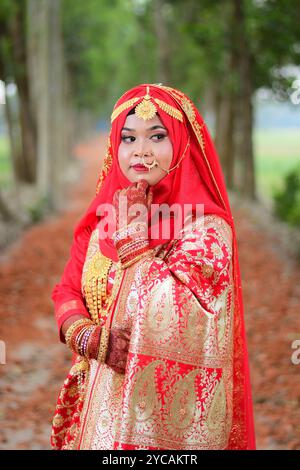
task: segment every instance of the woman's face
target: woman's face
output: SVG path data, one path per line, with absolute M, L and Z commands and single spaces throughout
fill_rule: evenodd
M 118 151 L 118 159 L 120 167 L 124 175 L 132 182 L 136 182 L 144 178 L 150 185 L 154 185 L 160 181 L 167 173 L 160 168 L 169 169 L 172 161 L 173 153 L 173 148 L 167 130 L 160 119 L 157 115 L 150 120 L 145 121 L 133 114 L 127 116 L 125 123 L 121 131 L 121 140 Z M 144 167 L 133 167 L 138 164 L 143 165 L 142 156 L 145 155 L 145 161 L 150 164 L 155 157 L 160 166 L 155 167 L 149 170 Z

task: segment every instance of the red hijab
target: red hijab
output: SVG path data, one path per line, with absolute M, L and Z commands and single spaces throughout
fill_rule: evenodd
M 110 137 L 108 146 L 106 167 L 99 178 L 100 182 L 96 196 L 85 215 L 78 225 L 75 233 L 79 234 L 83 229 L 89 226 L 93 229 L 101 217 L 96 217 L 97 208 L 103 204 L 111 204 L 115 192 L 132 184 L 121 171 L 118 160 L 118 148 L 121 141 L 121 132 L 128 113 L 142 100 L 146 93 L 147 85 L 149 88 L 151 99 L 156 106 L 158 114 L 162 122 L 167 129 L 173 146 L 173 156 L 171 167 L 177 164 L 184 152 L 184 156 L 178 167 L 162 178 L 158 183 L 153 186 L 153 204 L 159 204 L 167 203 L 170 207 L 175 203 L 179 204 L 183 210 L 185 204 L 191 204 L 194 214 L 196 210 L 196 204 L 204 204 L 204 214 L 214 213 L 222 216 L 230 225 L 232 219 L 220 164 L 205 124 L 198 111 L 193 104 L 187 97 L 177 90 L 155 85 L 144 84 L 136 87 L 126 92 L 117 102 L 114 109 L 134 98 L 141 97 L 139 101 L 124 109 L 112 123 Z M 115 261 L 119 259 L 111 237 L 99 239 L 100 250 L 103 254 Z M 155 98 L 159 99 L 181 111 L 183 118 L 183 122 L 173 117 L 155 104 Z M 161 229 L 159 238 L 151 239 L 151 222 L 150 220 L 149 231 L 150 248 L 169 240 L 162 238 Z M 185 148 L 190 137 L 190 146 Z M 171 230 L 170 239 L 172 239 L 172 224 L 170 224 Z M 216 186 L 215 181 L 220 183 Z M 188 117 L 192 117 L 192 121 Z
M 175 203 L 183 204 L 204 204 L 204 214 L 214 213 L 224 218 L 232 228 L 233 240 L 233 273 L 235 297 L 234 342 L 234 410 L 233 423 L 229 448 L 255 449 L 255 439 L 248 358 L 244 322 L 242 290 L 235 229 L 222 171 L 218 156 L 206 125 L 197 109 L 190 99 L 182 92 L 173 88 L 155 84 L 143 84 L 128 90 L 117 102 L 113 110 L 120 110 L 119 106 L 123 104 L 123 109 L 113 121 L 103 168 L 97 183 L 96 195 L 85 214 L 78 224 L 75 229 L 75 238 L 81 234 L 84 229 L 93 230 L 96 226 L 99 219 L 96 214 L 97 208 L 100 204 L 111 203 L 115 191 L 133 184 L 123 175 L 118 162 L 118 149 L 121 139 L 121 131 L 128 113 L 143 100 L 148 86 L 151 100 L 156 107 L 160 118 L 164 125 L 168 130 L 173 147 L 173 154 L 172 167 L 180 160 L 190 136 L 190 145 L 187 149 L 186 154 L 179 166 L 167 175 L 153 187 L 153 204 L 167 203 L 171 205 Z M 111 239 L 99 240 L 101 253 L 117 262 L 117 254 Z M 155 99 L 161 100 L 181 112 L 183 118 L 183 122 L 171 116 L 157 105 Z M 150 248 L 167 240 L 158 239 L 152 240 L 150 239 Z

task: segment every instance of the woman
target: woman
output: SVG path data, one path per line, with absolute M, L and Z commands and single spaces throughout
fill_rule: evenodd
M 60 283 L 55 286 L 52 295 L 60 337 L 74 353 L 72 367 L 59 395 L 52 428 L 51 445 L 57 449 L 255 449 L 255 442 L 247 350 L 244 326 L 241 282 L 234 225 L 219 160 L 205 123 L 189 98 L 178 90 L 158 84 L 144 84 L 127 91 L 116 103 L 111 118 L 112 124 L 104 166 L 97 184 L 96 196 L 75 230 L 71 254 Z

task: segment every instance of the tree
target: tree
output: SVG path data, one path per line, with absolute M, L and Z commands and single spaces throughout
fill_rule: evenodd
M 17 104 L 18 103 L 17 113 L 13 113 L 10 107 L 10 102 L 9 97 L 7 100 L 8 106 L 6 114 L 9 131 L 13 167 L 16 180 L 23 182 L 34 182 L 36 175 L 36 159 L 35 136 L 34 120 L 32 114 L 28 92 L 28 84 L 26 72 L 26 61 L 25 42 L 24 7 L 25 3 L 21 2 L 4 0 L 0 6 L 0 78 L 7 85 L 14 82 L 17 86 L 18 96 Z
M 70 128 L 68 124 L 71 118 L 69 110 L 66 85 L 67 81 L 65 65 L 61 24 L 61 0 L 27 0 L 27 46 L 29 61 L 28 74 L 30 78 L 30 93 L 37 125 L 37 147 L 38 151 L 37 174 L 37 186 L 39 197 L 47 200 L 48 206 L 52 208 L 59 207 L 63 198 L 63 175 L 67 166 L 69 148 L 68 147 Z
M 220 156 L 228 187 L 238 189 L 247 197 L 256 199 L 254 160 L 252 140 L 253 124 L 253 98 L 257 89 L 264 86 L 272 89 L 283 96 L 288 97 L 289 85 L 294 77 L 288 83 L 278 72 L 283 65 L 299 62 L 299 51 L 300 31 L 298 27 L 300 16 L 300 4 L 295 0 L 289 0 L 285 2 L 278 0 L 266 0 L 262 2 L 251 0 L 204 0 L 200 2 L 176 0 L 172 3 L 177 10 L 176 17 L 181 19 L 185 34 L 191 37 L 206 58 L 201 62 L 201 72 L 206 78 L 206 85 L 215 93 L 215 135 L 218 152 Z

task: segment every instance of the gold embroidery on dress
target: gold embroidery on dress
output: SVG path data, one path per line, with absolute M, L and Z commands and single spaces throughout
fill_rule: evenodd
M 179 380 L 176 383 L 172 389 L 172 394 L 170 402 L 170 413 L 168 417 L 168 431 L 170 434 L 174 433 L 174 430 L 182 432 L 186 428 L 191 426 L 194 420 L 199 421 L 201 417 L 201 408 L 198 401 L 195 389 L 195 380 L 200 371 L 196 369 L 189 373 Z
M 65 302 L 61 305 L 56 314 L 56 318 L 59 319 L 65 313 L 69 310 L 74 309 L 83 309 L 83 305 L 81 301 L 77 300 L 71 300 L 66 302 Z
M 214 297 L 211 285 L 201 291 L 211 308 L 211 312 L 205 309 L 187 286 L 170 275 L 166 254 L 178 249 L 175 243 L 169 252 L 165 247 L 154 260 L 143 260 L 130 270 L 126 270 L 128 275 L 124 280 L 116 314 L 118 318 L 117 325 L 133 327 L 127 368 L 134 377 L 134 381 L 123 387 L 123 382 L 112 383 L 113 377 L 119 376 L 105 365 L 99 365 L 93 393 L 89 397 L 89 406 L 82 448 L 109 449 L 115 441 L 146 448 L 153 446 L 164 449 L 212 449 L 225 448 L 231 428 L 232 406 L 232 363 L 233 347 L 232 336 L 234 316 L 234 298 L 231 284 L 225 285 L 220 295 Z M 209 215 L 200 223 L 206 237 L 213 227 L 215 239 L 231 255 L 231 233 L 226 222 L 214 215 Z M 92 259 L 99 250 L 96 235 L 92 234 L 82 282 L 94 277 L 88 275 Z M 189 283 L 189 276 L 184 274 L 179 262 L 175 275 Z M 142 365 L 138 360 L 145 355 L 157 359 Z M 191 365 L 191 371 L 183 375 L 179 364 Z M 212 251 L 213 262 L 221 255 L 216 245 Z M 223 269 L 232 276 L 232 266 L 228 264 Z
M 131 413 L 131 419 L 136 420 L 140 422 L 148 421 L 153 414 L 155 410 L 159 405 L 158 394 L 157 396 L 155 381 L 155 373 L 158 366 L 164 366 L 163 361 L 152 361 L 149 365 L 145 367 L 136 374 L 136 378 L 134 386 L 134 390 L 131 398 L 132 402 Z
M 82 450 L 103 450 L 112 449 L 118 424 L 118 416 L 121 410 L 122 392 L 124 377 L 122 374 L 118 374 L 105 364 L 100 364 L 91 359 L 90 378 L 87 389 L 86 399 L 82 410 L 79 449 Z
M 223 380 L 221 379 L 215 390 L 213 397 L 207 417 L 207 427 L 212 437 L 219 441 L 223 439 L 228 435 L 225 432 L 226 414 L 227 410 L 226 403 L 226 394 Z

